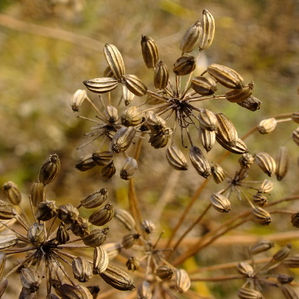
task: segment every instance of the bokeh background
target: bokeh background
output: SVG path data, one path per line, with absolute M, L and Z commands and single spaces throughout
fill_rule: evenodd
M 263 103 L 260 110 L 254 113 L 229 103 L 211 104 L 213 109 L 224 112 L 232 119 L 241 135 L 264 118 L 283 113 L 298 111 L 299 33 L 298 19 L 299 15 L 299 5 L 297 0 L 213 0 L 209 1 L 187 0 L 158 0 L 154 1 L 132 0 L 125 1 L 109 0 L 0 0 L 0 184 L 8 180 L 13 180 L 25 191 L 35 179 L 40 165 L 49 154 L 55 152 L 60 155 L 63 166 L 62 174 L 50 191 L 61 202 L 78 201 L 85 195 L 103 186 L 109 187 L 114 201 L 123 207 L 127 207 L 126 194 L 127 184 L 116 177 L 109 183 L 102 180 L 97 170 L 82 174 L 73 167 L 82 153 L 76 149 L 82 142 L 82 135 L 89 129 L 89 124 L 76 118 L 70 107 L 70 98 L 76 89 L 83 88 L 82 80 L 101 76 L 106 65 L 102 52 L 103 45 L 107 42 L 117 45 L 124 57 L 128 69 L 143 79 L 146 84 L 151 85 L 152 73 L 145 68 L 140 51 L 140 34 L 151 35 L 158 44 L 161 57 L 170 67 L 180 54 L 178 47 L 180 39 L 186 30 L 201 14 L 202 9 L 209 8 L 216 20 L 216 32 L 214 42 L 203 60 L 207 63 L 220 63 L 238 70 L 247 80 L 255 82 L 255 94 Z M 145 215 L 150 217 L 152 208 L 162 198 L 167 209 L 159 211 L 161 225 L 167 234 L 176 221 L 178 213 L 187 202 L 201 179 L 192 170 L 183 176 L 171 170 L 164 158 L 164 151 L 149 151 L 145 145 L 142 152 L 139 174 L 136 179 L 137 191 L 142 200 L 142 208 Z M 248 140 L 249 148 L 255 151 L 267 151 L 275 156 L 280 145 L 287 145 L 290 151 L 291 171 L 284 184 L 277 184 L 274 198 L 295 193 L 298 189 L 298 169 L 297 165 L 298 149 L 291 141 L 291 133 L 295 125 L 282 124 L 271 136 L 254 135 Z M 186 266 L 192 268 L 202 264 L 208 264 L 217 258 L 220 263 L 244 257 L 243 246 L 232 251 L 230 246 L 214 247 Z M 199 290 L 209 296 L 209 287 L 217 298 L 234 298 L 238 283 L 198 285 Z M 266 229 L 248 227 L 246 232 L 253 235 L 292 230 L 289 222 L 283 222 Z M 237 161 L 237 157 L 230 157 L 223 165 L 229 168 Z M 204 195 L 212 191 L 215 185 L 211 185 Z M 194 234 L 198 234 L 206 228 L 200 227 Z M 213 221 L 207 221 L 206 226 L 213 226 Z M 192 214 L 197 213 L 197 207 Z

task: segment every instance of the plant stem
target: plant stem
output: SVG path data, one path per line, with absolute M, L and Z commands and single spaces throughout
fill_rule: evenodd
M 230 280 L 239 279 L 244 279 L 244 276 L 240 275 L 227 275 L 225 276 L 211 277 L 207 278 L 203 277 L 190 277 L 191 281 L 201 281 L 214 282 Z

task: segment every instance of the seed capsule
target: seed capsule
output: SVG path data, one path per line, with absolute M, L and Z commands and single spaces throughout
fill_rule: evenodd
M 47 200 L 43 202 L 40 202 L 37 208 L 36 216 L 37 220 L 44 221 L 46 221 L 54 217 L 57 213 L 57 209 L 56 205 L 54 201 L 49 201 Z
M 81 285 L 74 285 L 64 284 L 54 290 L 58 293 L 57 294 L 62 298 L 69 299 L 93 299 L 93 297 L 88 288 L 85 287 Z
M 109 179 L 116 173 L 116 169 L 114 164 L 113 161 L 103 167 L 101 171 L 101 174 L 103 178 L 108 180 Z
M 210 95 L 214 94 L 217 89 L 217 86 L 215 80 L 210 77 L 199 76 L 192 79 L 191 84 L 192 89 L 196 92 L 201 95 Z
M 102 77 L 100 78 L 95 78 L 83 81 L 83 83 L 86 87 L 89 90 L 95 93 L 105 93 L 109 92 L 113 90 L 117 87 L 118 83 L 119 82 L 115 79 L 110 77 Z
M 125 73 L 125 67 L 124 62 L 122 56 L 120 52 L 116 46 L 112 44 L 106 44 L 104 47 L 104 54 L 107 62 L 116 79 L 120 80 L 121 78 Z
M 298 145 L 299 145 L 299 126 L 297 129 L 292 132 L 292 138 L 294 142 Z
M 202 16 L 201 25 L 202 29 L 201 33 L 199 37 L 199 48 L 200 52 L 202 50 L 208 49 L 211 45 L 213 41 L 215 32 L 215 22 L 214 18 L 210 12 L 206 9 L 205 8 L 202 12 Z
M 246 100 L 252 95 L 253 87 L 253 83 L 251 83 L 244 87 L 238 89 L 234 89 L 225 93 L 225 96 L 227 100 L 234 103 L 238 103 L 242 102 Z
M 78 112 L 80 107 L 84 101 L 87 97 L 87 94 L 85 90 L 79 89 L 73 94 L 71 102 L 71 107 L 74 112 Z
M 124 85 L 122 85 L 122 99 L 124 102 L 126 106 L 130 104 L 133 100 L 135 95 Z
M 245 108 L 251 111 L 256 111 L 260 109 L 260 106 L 262 102 L 257 98 L 253 96 L 250 96 L 250 97 L 238 103 L 237 104 L 244 108 Z
M 173 276 L 174 272 L 173 269 L 168 266 L 164 265 L 160 266 L 159 266 L 156 271 L 156 274 L 160 279 L 165 280 L 170 280 Z
M 90 215 L 89 220 L 92 224 L 97 226 L 101 226 L 109 222 L 113 218 L 114 214 L 114 209 L 112 205 L 108 203 L 106 205 L 97 211 Z
M 187 160 L 186 159 L 182 151 L 174 145 L 172 145 L 167 148 L 166 155 L 167 160 L 171 166 L 178 170 L 187 170 L 188 168 Z
M 37 273 L 29 268 L 24 268 L 21 270 L 20 279 L 23 287 L 29 290 L 33 293 L 37 291 L 39 289 L 40 283 L 40 278 Z
M 177 59 L 174 65 L 173 70 L 173 71 L 176 75 L 181 76 L 189 74 L 195 69 L 196 65 L 195 59 L 193 56 L 189 55 L 184 55 Z
M 150 111 L 146 113 L 146 124 L 153 133 L 158 133 L 162 130 L 166 128 L 166 122 L 162 118 L 158 116 L 154 113 L 151 111 Z
M 124 236 L 122 240 L 122 246 L 127 249 L 132 247 L 140 237 L 140 234 L 136 233 L 132 234 L 129 234 Z
M 220 141 L 228 146 L 236 146 L 238 138 L 238 134 L 236 129 L 233 124 L 224 114 L 220 113 L 216 114 L 216 115 L 218 122 L 218 128 L 216 134 L 217 141 L 220 140 Z
M 280 181 L 284 178 L 288 170 L 288 151 L 286 147 L 280 147 L 279 151 L 278 160 L 277 158 L 276 174 L 277 180 Z
M 138 291 L 137 295 L 138 295 L 137 299 L 152 299 L 152 295 L 151 284 L 147 281 L 143 281 L 140 285 L 139 283 Z
M 136 258 L 135 257 L 131 257 L 127 260 L 126 265 L 128 270 L 130 271 L 134 271 L 138 269 L 140 265 L 140 264 Z
M 192 26 L 188 28 L 188 29 L 185 33 L 182 39 L 180 46 L 181 51 L 184 53 L 192 52 L 198 39 L 202 29 L 200 21 L 196 21 Z
M 80 216 L 77 217 L 77 218 L 72 221 L 70 228 L 74 235 L 79 236 L 83 239 L 88 233 L 88 228 L 89 224 L 87 220 L 84 218 Z
M 231 209 L 231 204 L 228 198 L 223 195 L 220 193 L 215 193 L 210 197 L 210 201 L 213 207 L 218 211 L 222 213 L 228 213 Z
M 250 168 L 251 166 L 254 162 L 254 158 L 252 154 L 248 153 L 245 153 L 240 157 L 239 162 L 242 168 L 244 167 L 246 168 Z
M 286 299 L 298 299 L 299 297 L 298 298 L 298 293 L 294 289 L 293 287 L 287 284 L 283 284 L 285 285 L 280 286 L 280 288 L 283 294 Z
M 142 225 L 142 229 L 148 234 L 151 234 L 155 229 L 156 228 L 154 223 L 152 221 L 148 220 L 143 220 L 141 224 Z
M 89 280 L 92 276 L 92 267 L 88 260 L 82 257 L 75 257 L 72 262 L 72 266 L 73 274 L 76 279 L 81 282 L 85 282 Z
M 147 88 L 137 76 L 128 74 L 123 77 L 125 82 L 126 87 L 135 95 L 140 97 L 146 94 L 147 90 Z
M 59 225 L 59 226 L 57 230 L 56 237 L 56 241 L 57 239 L 58 244 L 63 244 L 67 243 L 70 239 L 70 238 L 69 234 L 67 230 L 63 224 Z
M 299 213 L 295 213 L 293 214 L 292 214 L 291 218 L 291 222 L 293 226 L 299 228 Z
M 84 207 L 89 209 L 101 206 L 107 199 L 108 197 L 108 190 L 105 188 L 101 188 L 100 190 L 93 193 L 89 195 L 80 202 L 80 204 Z
M 210 131 L 216 131 L 218 126 L 218 121 L 216 116 L 213 112 L 209 110 L 204 108 L 200 108 L 200 111 L 198 117 L 199 123 L 202 128 L 207 130 Z
M 110 260 L 115 258 L 115 257 L 119 255 L 120 252 L 122 247 L 120 243 L 118 242 L 113 242 L 109 243 L 106 243 L 101 246 L 106 250 Z
M 289 256 L 292 246 L 289 244 L 285 246 L 279 250 L 273 255 L 272 260 L 276 262 L 280 262 L 287 258 Z
M 299 266 L 299 255 L 297 254 L 295 255 L 294 255 L 285 259 L 283 263 L 286 267 L 291 268 L 298 268 Z
M 107 228 L 106 228 L 102 230 L 100 229 L 95 229 L 93 230 L 88 234 L 82 238 L 83 241 L 85 245 L 92 247 L 97 247 L 101 245 L 106 241 L 106 237 L 108 233 L 109 229 Z
M 130 213 L 123 209 L 115 209 L 115 218 L 122 223 L 125 227 L 127 229 L 130 231 L 131 231 L 135 228 L 136 224 L 134 218 L 132 217 Z
M 93 273 L 95 274 L 99 274 L 104 272 L 107 268 L 109 264 L 109 257 L 107 251 L 101 246 L 99 246 L 94 249 L 93 260 Z
M 113 287 L 119 290 L 124 290 L 122 291 L 131 290 L 135 288 L 135 287 L 134 283 L 131 277 L 124 271 L 118 267 L 110 265 L 109 265 L 106 270 L 102 273 L 100 273 L 100 274 L 104 281 Z
M 8 220 L 14 218 L 16 214 L 16 212 L 12 205 L 6 201 L 0 200 L 0 220 Z
M 286 284 L 291 283 L 294 279 L 294 277 L 287 274 L 279 274 L 277 277 L 277 281 L 282 284 Z
M 16 184 L 11 181 L 10 181 L 3 184 L 2 188 L 4 192 L 4 193 L 9 201 L 14 205 L 18 205 L 21 201 L 22 198 L 21 193 L 19 189 Z
M 267 153 L 265 152 L 261 152 L 255 155 L 255 161 L 257 164 L 261 169 L 261 170 L 269 176 L 271 177 L 274 172 L 275 174 L 276 168 L 276 164 L 275 160 Z
M 175 279 L 176 289 L 181 293 L 187 292 L 190 288 L 191 286 L 191 282 L 189 276 L 185 270 L 181 269 L 177 269 L 175 272 Z
M 195 146 L 192 146 L 190 150 L 190 154 L 189 156 L 192 164 L 198 173 L 205 178 L 207 178 L 211 173 L 211 169 L 207 159 L 205 157 L 199 148 Z
M 212 175 L 215 182 L 218 184 L 222 182 L 223 182 L 224 178 L 225 178 L 225 174 L 223 168 L 218 164 L 213 164 L 213 166 L 211 168 Z
M 102 152 L 95 152 L 92 154 L 92 158 L 95 163 L 100 166 L 104 166 L 110 163 L 112 163 L 111 162 L 113 158 L 113 152 L 109 151 L 104 151 Z
M 264 297 L 259 291 L 252 289 L 244 287 L 243 287 L 239 289 L 238 295 L 240 299 L 264 299 Z
M 30 226 L 27 232 L 27 237 L 31 243 L 37 246 L 38 246 L 44 242 L 45 240 L 45 234 L 44 225 L 42 224 L 35 223 L 31 226 Z
M 262 134 L 266 134 L 270 133 L 275 130 L 275 129 L 277 125 L 277 120 L 274 118 L 267 118 L 269 119 L 265 119 L 260 122 L 257 128 L 260 133 Z
M 143 35 L 142 34 L 141 41 L 141 46 L 143 58 L 145 63 L 148 68 L 153 68 L 155 67 L 157 63 L 159 58 L 158 49 L 156 44 L 154 40 L 150 37 Z
M 259 192 L 257 192 L 253 197 L 253 199 L 254 203 L 261 207 L 265 206 L 268 202 L 268 200 L 266 196 Z
M 258 190 L 259 193 L 269 193 L 273 190 L 273 186 L 274 186 L 272 181 L 265 179 L 260 186 Z
M 294 122 L 299 123 L 299 112 L 295 112 L 291 114 L 293 115 L 291 117 Z
M 243 82 L 243 78 L 234 70 L 226 66 L 217 64 L 212 64 L 207 68 L 207 72 L 217 81 L 224 86 L 228 88 L 234 89 L 238 89 L 243 87 L 244 86 Z
M 118 112 L 117 108 L 111 105 L 108 105 L 107 107 L 106 105 L 105 114 L 108 122 L 112 124 L 116 123 L 119 118 L 118 113 Z
M 42 166 L 39 172 L 39 180 L 45 185 L 50 183 L 54 180 L 58 173 L 60 169 L 60 162 L 59 158 L 57 154 L 52 154 Z
M 127 157 L 123 166 L 120 172 L 120 177 L 125 180 L 127 180 L 131 179 L 134 175 L 137 169 L 138 169 L 138 165 L 136 160 L 135 159 L 131 157 Z
M 169 140 L 172 133 L 172 130 L 169 128 L 165 128 L 156 133 L 154 133 L 150 134 L 150 138 L 149 141 L 152 146 L 157 149 L 162 148 L 166 146 Z
M 122 127 L 117 131 L 112 140 L 112 145 L 111 147 L 114 152 L 118 153 L 126 151 L 132 142 L 134 137 L 136 133 L 136 131 L 134 127 Z
M 248 263 L 246 262 L 241 262 L 237 265 L 237 269 L 239 273 L 246 276 L 250 278 L 251 277 L 253 277 L 254 271 L 253 267 Z
M 162 90 L 166 88 L 168 84 L 169 78 L 169 73 L 166 64 L 161 61 L 159 61 L 154 71 L 154 85 L 156 89 Z
M 210 131 L 200 128 L 199 131 L 199 136 L 202 144 L 206 151 L 209 152 L 213 147 L 216 141 L 216 135 L 215 131 Z
M 136 126 L 140 124 L 142 122 L 143 118 L 142 112 L 135 106 L 132 106 L 125 110 L 121 117 L 121 121 L 123 125 L 127 127 L 130 126 Z
M 36 182 L 32 184 L 31 191 L 31 200 L 34 207 L 36 207 L 40 204 L 39 203 L 44 201 L 45 199 L 45 197 L 44 184 L 40 182 Z
M 257 221 L 259 223 L 263 225 L 267 225 L 271 223 L 272 219 L 271 220 L 271 216 L 267 211 L 260 207 L 255 207 L 252 209 L 252 213 L 254 217 Z
M 86 171 L 91 169 L 96 166 L 96 164 L 92 156 L 93 155 L 88 155 L 86 156 L 78 162 L 75 166 L 78 170 L 82 171 Z
M 69 204 L 59 206 L 57 213 L 58 218 L 66 224 L 70 224 L 75 221 L 78 217 L 79 216 L 79 212 L 77 208 L 76 208 L 71 204 L 67 203 Z
M 262 252 L 268 251 L 270 249 L 274 246 L 273 242 L 265 240 L 262 240 L 253 245 L 250 249 L 250 253 L 253 255 L 258 254 Z

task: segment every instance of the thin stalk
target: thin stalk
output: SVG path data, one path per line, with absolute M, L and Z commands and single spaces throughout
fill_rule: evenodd
M 244 279 L 244 276 L 240 275 L 224 275 L 226 276 L 211 277 L 205 278 L 207 277 L 190 277 L 191 281 L 199 281 L 214 282 L 230 280 L 240 279 Z

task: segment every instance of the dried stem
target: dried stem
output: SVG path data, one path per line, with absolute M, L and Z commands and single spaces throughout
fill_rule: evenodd
M 244 279 L 244 276 L 240 275 L 227 275 L 225 276 L 211 277 L 205 278 L 207 277 L 191 277 L 191 281 L 202 281 L 213 282 L 222 281 L 238 279 Z

